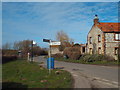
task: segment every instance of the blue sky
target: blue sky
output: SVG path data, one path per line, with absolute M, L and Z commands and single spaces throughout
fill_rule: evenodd
M 55 37 L 56 32 L 62 30 L 68 34 L 70 38 L 74 39 L 74 42 L 77 43 L 86 43 L 87 35 L 93 24 L 93 19 L 95 14 L 97 14 L 101 22 L 117 22 L 118 20 L 118 3 L 116 2 L 70 2 L 3 2 L 2 5 L 2 38 L 3 44 L 7 42 L 14 43 L 12 42 L 29 39 L 30 40 L 34 40 L 42 47 L 48 47 L 47 43 L 42 42 L 42 39 L 45 38 L 56 40 L 56 35 Z

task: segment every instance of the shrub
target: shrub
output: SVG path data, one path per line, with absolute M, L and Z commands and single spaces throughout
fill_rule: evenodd
M 2 50 L 2 55 L 5 56 L 10 56 L 13 55 L 11 56 L 15 55 L 13 56 L 18 55 L 18 51 L 16 50 Z
M 17 56 L 2 56 L 2 62 L 3 64 L 11 61 L 17 60 Z
M 63 54 L 59 53 L 55 53 L 57 54 L 53 54 L 52 57 L 56 58 L 60 58 L 63 57 Z
M 114 58 L 110 56 L 100 54 L 96 54 L 90 55 L 91 54 L 86 54 L 82 56 L 81 56 L 80 60 L 84 61 L 85 62 L 89 62 L 102 61 L 114 61 Z
M 81 55 L 80 50 L 80 48 L 78 47 L 67 47 L 69 48 L 65 48 L 63 54 L 64 55 L 71 59 L 75 59 L 75 60 L 79 59 Z

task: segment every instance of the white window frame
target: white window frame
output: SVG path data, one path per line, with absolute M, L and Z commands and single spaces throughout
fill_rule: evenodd
M 120 33 L 115 33 L 115 40 L 118 40 L 119 42 L 120 38 Z
M 98 42 L 101 42 L 101 35 L 98 35 Z
M 92 37 L 89 37 L 89 43 L 92 44 Z

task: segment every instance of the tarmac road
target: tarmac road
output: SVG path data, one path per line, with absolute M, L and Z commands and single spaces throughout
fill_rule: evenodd
M 103 66 L 93 65 L 84 64 L 72 63 L 59 61 L 55 61 L 55 68 L 61 68 L 70 72 L 72 75 L 75 81 L 74 86 L 74 88 L 118 88 L 118 67 Z M 41 64 L 45 67 L 47 66 L 46 59 L 45 60 L 44 56 L 38 56 L 40 57 L 35 57 L 35 61 L 38 62 L 44 62 L 44 64 Z

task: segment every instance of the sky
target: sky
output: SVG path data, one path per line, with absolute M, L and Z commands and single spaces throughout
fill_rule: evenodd
M 83 43 L 83 44 L 87 42 L 87 35 L 91 28 L 93 24 L 93 20 L 96 13 L 97 14 L 99 18 L 100 22 L 118 22 L 118 3 L 116 2 L 2 2 L 2 44 L 4 44 L 8 42 L 10 43 L 14 43 L 16 41 L 27 40 L 29 40 L 27 39 L 36 41 L 38 45 L 44 48 L 48 47 L 48 43 L 43 42 L 43 39 L 51 39 L 56 41 L 56 33 L 61 30 L 62 30 L 69 35 L 68 36 L 74 40 L 74 43 Z

